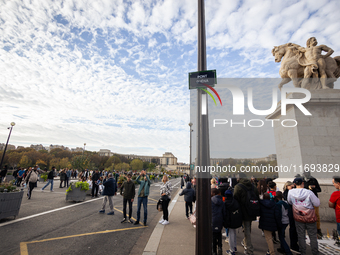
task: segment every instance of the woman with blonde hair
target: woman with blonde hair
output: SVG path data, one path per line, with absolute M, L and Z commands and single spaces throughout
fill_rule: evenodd
M 167 175 L 164 175 L 162 181 L 162 183 L 160 187 L 160 192 L 162 201 L 163 217 L 163 219 L 158 223 L 165 225 L 169 224 L 168 215 L 168 206 L 171 199 L 172 184 L 171 183 L 169 180 Z
M 217 179 L 213 178 L 211 180 L 211 189 L 215 188 L 219 188 L 218 187 L 216 183 L 216 180 Z

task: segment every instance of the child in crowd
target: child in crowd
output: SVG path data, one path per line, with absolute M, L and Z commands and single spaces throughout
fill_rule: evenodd
M 266 193 L 269 193 L 271 201 L 272 200 L 276 200 L 276 192 L 277 190 L 276 183 L 271 181 L 268 183 L 269 189 L 270 190 Z
M 230 249 L 226 251 L 228 253 L 226 254 L 235 255 L 237 251 L 236 236 L 236 229 L 242 226 L 242 216 L 239 204 L 237 200 L 233 198 L 233 194 L 231 190 L 229 189 L 225 191 L 225 204 L 224 225 L 225 228 L 228 228 L 229 236 L 229 243 Z
M 276 192 L 276 197 L 278 201 L 276 205 L 277 215 L 279 215 L 278 228 L 278 232 L 279 238 L 281 245 L 282 246 L 276 250 L 281 253 L 285 253 L 287 255 L 292 255 L 292 252 L 291 252 L 289 247 L 285 240 L 285 231 L 289 223 L 289 215 L 288 217 L 289 206 L 287 202 L 283 200 L 283 194 L 280 190 Z
M 276 210 L 275 209 L 276 205 L 275 201 L 270 199 L 270 197 L 269 193 L 265 193 L 263 196 L 263 200 L 260 200 L 260 213 L 259 228 L 263 230 L 268 247 L 269 251 L 268 250 L 267 255 L 275 255 L 275 251 L 272 236 L 272 232 L 278 231 L 277 230 L 277 223 L 279 220 L 279 215 L 278 215 Z
M 222 198 L 221 193 L 219 189 L 215 188 L 211 189 L 211 196 L 212 218 L 212 227 L 213 237 L 212 235 L 213 243 L 213 255 L 222 255 L 222 233 L 224 213 L 224 204 Z
M 186 188 L 183 190 L 182 191 L 179 195 L 180 196 L 184 195 L 185 204 L 186 214 L 186 218 L 190 217 L 189 216 L 189 208 L 190 210 L 190 214 L 192 214 L 192 202 L 195 202 L 195 190 L 191 188 L 192 184 L 189 182 L 187 182 Z

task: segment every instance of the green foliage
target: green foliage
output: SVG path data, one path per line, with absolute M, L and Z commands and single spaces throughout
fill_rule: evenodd
M 45 182 L 46 181 L 48 177 L 48 173 L 44 173 L 40 175 L 40 179 L 41 177 L 44 181 Z
M 118 157 L 114 155 L 115 156 L 110 157 L 106 162 L 104 165 L 107 169 L 108 168 L 112 166 L 113 165 L 115 165 L 121 163 L 121 161 Z
M 130 169 L 130 165 L 126 163 L 117 163 L 119 164 L 115 165 L 115 170 L 121 171 L 124 170 L 128 170 Z
M 90 161 L 88 157 L 84 155 L 79 155 L 74 157 L 73 158 L 71 162 L 72 167 L 79 170 L 84 170 L 88 168 L 90 164 Z
M 6 188 L 7 190 L 7 192 L 14 192 L 18 191 L 17 188 L 17 186 L 13 185 L 14 181 L 13 179 L 11 182 L 7 182 L 3 183 L 0 184 L 0 193 L 3 193 Z
M 88 191 L 89 189 L 89 184 L 86 182 L 79 182 L 81 181 L 74 183 L 72 182 L 69 187 L 66 191 L 67 194 L 69 192 L 73 190 L 71 189 L 75 187 L 76 188 L 81 187 L 81 190 L 84 191 Z
M 132 170 L 135 171 L 142 170 L 143 168 L 143 161 L 139 159 L 133 159 L 130 164 Z
M 32 164 L 32 160 L 29 159 L 28 156 L 24 155 L 24 157 L 23 155 L 19 163 L 20 167 L 27 168 L 31 166 Z

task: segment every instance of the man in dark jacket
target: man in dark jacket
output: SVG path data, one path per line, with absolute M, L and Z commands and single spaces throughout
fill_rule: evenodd
M 127 181 L 125 181 L 122 185 L 120 189 L 120 194 L 123 195 L 123 215 L 124 217 L 121 223 L 125 223 L 126 222 L 131 223 L 132 225 L 133 221 L 131 220 L 132 216 L 132 204 L 134 200 L 135 194 L 135 185 L 133 181 L 131 179 L 132 176 L 131 173 L 128 173 L 127 176 Z M 127 222 L 126 216 L 126 210 L 127 202 L 129 205 L 129 218 Z
M 4 167 L 4 168 L 0 173 L 0 184 L 6 176 L 7 174 L 8 168 L 6 164 Z
M 195 190 L 191 188 L 192 184 L 189 182 L 188 182 L 185 189 L 178 195 L 180 196 L 184 195 L 185 204 L 186 212 L 186 218 L 190 217 L 189 216 L 189 208 L 190 210 L 190 214 L 192 214 L 192 202 L 196 202 L 194 201 L 195 197 Z
M 92 176 L 92 198 L 94 198 L 94 196 L 98 197 L 98 193 L 100 178 L 100 174 L 98 169 L 96 169 L 94 174 Z
M 99 212 L 100 213 L 105 213 L 105 207 L 108 200 L 109 202 L 110 212 L 106 214 L 109 215 L 114 215 L 113 206 L 113 196 L 116 195 L 117 189 L 117 185 L 112 175 L 112 173 L 109 173 L 107 179 L 106 177 L 103 183 L 104 189 L 102 194 L 104 197 L 102 208 Z M 95 171 L 98 172 L 98 170 Z
M 252 184 L 250 180 L 245 178 L 241 178 L 240 180 L 239 178 L 239 184 L 236 185 L 234 189 L 234 197 L 239 203 L 241 208 L 243 221 L 244 231 L 244 238 L 242 242 L 240 243 L 244 246 L 245 250 L 245 254 L 254 254 L 254 250 L 253 246 L 251 242 L 251 227 L 252 221 L 256 220 L 256 216 L 251 216 L 248 212 L 246 206 L 249 201 L 247 201 L 247 191 L 240 185 L 243 185 L 247 190 L 252 189 L 255 193 L 258 199 L 258 192 L 257 188 L 253 185 Z
M 224 213 L 224 205 L 220 191 L 220 190 L 219 190 L 215 188 L 211 189 L 211 197 L 212 219 L 213 245 L 213 255 L 222 255 L 222 233 Z M 217 246 L 218 248 L 218 254 L 217 251 Z
M 53 183 L 55 175 L 55 167 L 53 166 L 51 171 L 49 173 L 47 178 L 48 180 L 47 184 L 40 190 L 42 191 L 50 184 L 51 184 L 50 191 L 53 192 Z
M 278 227 L 277 229 L 278 224 L 281 224 L 281 220 L 279 215 L 278 214 L 278 210 L 276 210 L 276 204 L 275 200 L 271 200 L 270 197 L 269 193 L 265 193 L 263 196 L 263 200 L 260 200 L 260 214 L 259 227 L 262 231 L 263 230 L 270 254 L 275 254 L 275 252 L 274 245 L 272 237 L 272 232 L 273 232 L 277 231 Z

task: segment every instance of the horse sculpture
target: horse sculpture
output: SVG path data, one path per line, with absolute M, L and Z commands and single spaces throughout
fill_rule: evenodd
M 292 43 L 288 43 L 286 44 L 273 47 L 272 53 L 275 58 L 275 62 L 281 62 L 281 66 L 279 72 L 282 80 L 278 86 L 281 91 L 282 86 L 288 83 L 292 80 L 295 87 L 301 87 L 302 82 L 304 77 L 304 70 L 305 66 L 299 62 L 302 53 L 299 50 L 302 46 Z M 340 56 L 338 56 L 333 58 L 328 56 L 325 60 L 326 64 L 327 81 L 327 85 L 330 89 L 334 87 L 334 83 L 336 79 L 340 77 Z M 320 82 L 319 85 L 315 86 L 314 89 L 318 89 L 321 88 Z

